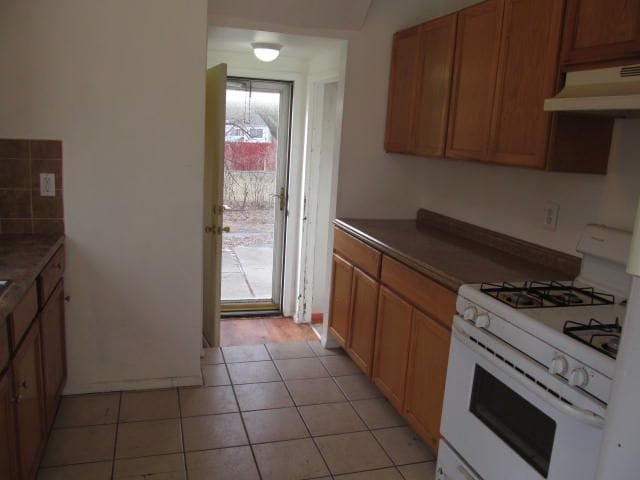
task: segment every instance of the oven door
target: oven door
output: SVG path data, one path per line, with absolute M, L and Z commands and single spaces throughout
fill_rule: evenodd
M 584 397 L 580 407 L 566 399 L 575 398 L 576 393 L 529 358 L 492 335 L 480 330 L 456 316 L 454 320 L 441 431 L 442 435 L 470 466 L 485 480 L 589 480 L 594 479 L 602 435 L 603 419 L 585 407 Z

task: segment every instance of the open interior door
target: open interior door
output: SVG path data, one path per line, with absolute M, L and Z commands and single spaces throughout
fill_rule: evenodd
M 203 280 L 204 290 L 203 313 L 203 333 L 206 340 L 211 346 L 219 346 L 219 335 L 221 284 L 223 193 L 225 124 L 227 69 L 227 64 L 221 64 L 207 70 L 205 121 L 205 159 L 204 182 L 204 259 Z

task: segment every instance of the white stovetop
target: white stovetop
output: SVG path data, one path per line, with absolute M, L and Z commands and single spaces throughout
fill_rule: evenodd
M 614 323 L 617 319 L 622 325 L 625 316 L 626 306 L 619 303 L 625 298 L 619 296 L 615 296 L 615 303 L 611 305 L 555 307 L 516 309 L 481 291 L 479 284 L 468 284 L 461 287 L 458 293 L 481 308 L 498 316 L 552 346 L 570 355 L 611 378 L 615 369 L 615 360 L 603 353 L 598 351 L 563 333 L 563 327 L 567 321 L 574 321 L 587 324 L 592 317 L 603 323 Z M 573 285 L 580 287 L 589 285 L 577 282 Z

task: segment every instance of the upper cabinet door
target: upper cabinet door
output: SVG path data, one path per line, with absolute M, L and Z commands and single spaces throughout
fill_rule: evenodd
M 418 66 L 419 75 L 416 90 L 416 100 L 414 116 L 414 146 L 413 150 L 415 154 L 427 156 L 444 156 L 454 58 L 457 14 L 453 14 L 421 25 L 419 31 Z
M 538 168 L 545 168 L 551 115 L 543 110 L 544 100 L 554 95 L 557 78 L 557 62 L 561 35 L 563 8 L 563 2 L 559 0 L 506 0 L 505 7 L 497 84 L 493 115 L 489 161 L 509 165 Z
M 631 57 L 640 57 L 640 0 L 567 0 L 567 12 L 565 24 L 563 46 L 563 63 L 571 64 L 618 60 Z
M 419 27 L 414 27 L 395 34 L 393 40 L 392 56 L 389 85 L 387 116 L 385 140 L 385 150 L 389 152 L 404 153 L 410 153 L 412 141 L 412 132 L 415 91 L 418 69 L 417 70 Z
M 458 17 L 453 86 L 452 90 L 446 153 L 447 157 L 464 159 L 487 160 L 488 152 L 490 127 L 495 88 L 503 10 L 503 0 L 488 0 L 482 3 L 460 11 Z

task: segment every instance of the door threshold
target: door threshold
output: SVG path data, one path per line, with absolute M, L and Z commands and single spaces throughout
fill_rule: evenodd
M 263 303 L 256 302 L 254 303 L 222 304 L 221 313 L 221 318 L 254 317 L 282 316 L 282 309 L 276 304 L 267 302 Z

